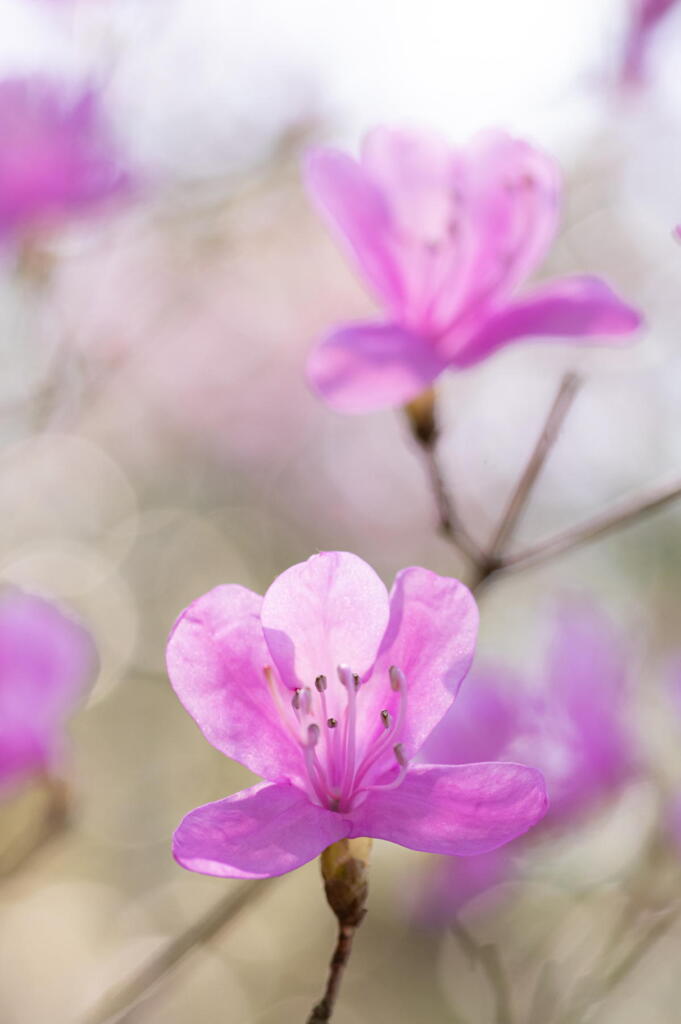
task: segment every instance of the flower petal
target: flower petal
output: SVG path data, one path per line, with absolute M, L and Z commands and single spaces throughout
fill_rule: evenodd
M 264 597 L 261 616 L 264 633 L 271 654 L 285 684 L 290 687 L 311 686 L 320 673 L 335 681 L 337 667 L 344 663 L 361 676 L 370 669 L 376 657 L 388 620 L 389 608 L 386 588 L 374 570 L 358 556 L 343 552 L 324 552 L 291 567 L 274 580 Z
M 410 769 L 403 783 L 393 790 L 370 792 L 365 802 L 352 812 L 352 837 L 365 836 L 384 839 L 418 851 L 463 856 L 481 853 L 494 849 L 524 833 L 544 816 L 548 805 L 543 776 L 535 769 L 511 763 L 487 763 L 456 766 L 418 766 Z
M 344 413 L 362 413 L 404 404 L 426 389 L 447 365 L 447 361 L 438 356 L 426 340 L 401 328 L 397 324 L 359 323 L 338 328 L 318 344 L 310 355 L 307 371 L 311 386 L 330 406 Z
M 340 815 L 312 804 L 302 792 L 293 786 L 262 783 L 225 799 L 196 808 L 185 817 L 174 834 L 173 854 L 178 863 L 189 870 L 220 877 L 251 879 L 264 878 L 284 874 L 308 862 L 330 845 L 348 835 L 350 823 Z
M 263 674 L 263 668 L 272 662 L 259 621 L 262 597 L 239 585 L 222 585 L 196 600 L 179 617 L 169 639 L 167 650 L 167 666 L 172 685 L 185 708 L 195 720 L 208 740 L 224 754 L 242 763 L 252 771 L 272 781 L 299 777 L 302 762 L 300 751 L 290 738 L 278 715 Z
M 502 758 L 506 749 L 520 728 L 524 689 L 520 680 L 504 666 L 480 666 L 476 664 L 454 702 L 444 717 L 427 739 L 420 755 L 422 760 L 431 764 L 456 764 L 494 760 Z
M 392 229 L 390 212 L 381 190 L 372 183 L 360 165 L 348 155 L 331 148 L 314 148 L 307 153 L 304 165 L 304 178 L 307 189 L 317 207 L 334 232 L 348 245 L 362 273 L 379 296 L 393 309 L 398 309 L 400 298 L 400 285 L 390 252 L 390 238 Z
M 411 759 L 449 708 L 470 666 L 474 653 L 478 624 L 478 610 L 471 592 L 460 582 L 413 566 L 397 574 L 390 596 L 390 620 L 372 677 L 362 688 L 358 706 L 365 734 L 369 739 L 374 727 L 381 730 L 380 711 L 386 709 L 397 715 L 398 695 L 389 688 L 388 669 L 394 664 L 404 673 L 407 683 L 407 713 L 400 739 L 406 756 Z
M 535 336 L 575 337 L 590 341 L 603 341 L 606 336 L 629 335 L 640 326 L 642 319 L 639 312 L 627 304 L 600 278 L 589 276 L 573 276 L 560 279 L 540 287 L 531 293 L 489 315 L 479 330 L 461 344 L 455 333 L 443 344 L 451 353 L 451 363 L 458 367 L 469 366 L 485 358 L 504 345 L 514 340 Z

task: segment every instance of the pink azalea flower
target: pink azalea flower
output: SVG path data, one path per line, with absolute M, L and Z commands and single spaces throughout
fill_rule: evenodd
M 631 85 L 640 84 L 645 77 L 645 60 L 650 38 L 659 22 L 678 0 L 632 0 L 630 20 L 622 63 L 621 75 L 623 83 Z
M 213 745 L 267 780 L 249 789 L 189 812 L 174 835 L 174 856 L 184 868 L 221 877 L 260 878 L 284 873 L 304 864 L 339 839 L 365 836 L 389 840 L 412 849 L 467 856 L 495 848 L 526 831 L 545 813 L 546 801 L 542 775 L 519 764 L 413 765 L 413 760 L 430 732 L 449 708 L 471 662 L 477 629 L 477 608 L 464 585 L 417 567 L 399 572 L 390 595 L 374 571 L 354 554 L 321 553 L 279 575 L 262 598 L 238 585 L 222 585 L 196 601 L 179 617 L 169 640 L 167 659 L 170 678 L 181 701 Z
M 311 354 L 307 371 L 313 388 L 332 406 L 343 412 L 357 413 L 406 403 L 428 387 L 446 367 L 461 369 L 477 363 L 510 342 L 522 338 L 556 336 L 583 339 L 630 334 L 640 323 L 640 315 L 622 301 L 600 278 L 579 275 L 546 282 L 518 297 L 516 290 L 543 259 L 557 229 L 560 186 L 557 167 L 547 155 L 499 131 L 478 135 L 464 149 L 453 149 L 435 136 L 377 127 L 365 137 L 359 161 L 333 148 L 316 148 L 307 156 L 305 175 L 308 191 L 386 311 L 386 319 L 340 326 L 321 341 Z
M 552 805 L 536 835 L 570 826 L 593 811 L 604 799 L 616 792 L 632 775 L 635 768 L 632 739 L 623 717 L 629 685 L 625 653 L 620 639 L 609 620 L 594 607 L 569 603 L 558 614 L 540 689 L 531 691 L 505 669 L 489 667 L 474 672 L 462 694 L 426 743 L 421 754 L 433 763 L 447 763 L 461 759 L 490 760 L 519 757 L 543 771 Z M 417 916 L 432 923 L 448 919 L 469 899 L 515 874 L 516 869 L 512 850 L 500 849 L 476 859 L 474 864 L 463 862 L 438 864 L 420 892 Z M 484 730 L 475 727 L 481 720 L 487 724 Z
M 48 601 L 16 591 L 6 591 L 0 598 L 0 792 L 5 793 L 32 777 L 52 772 L 59 767 L 64 752 L 66 720 L 92 681 L 96 660 L 91 639 L 83 628 Z
M 96 93 L 90 89 L 68 96 L 62 83 L 36 77 L 4 79 L 0 84 L 0 237 L 13 234 L 22 229 L 54 220 L 84 210 L 124 190 L 130 183 L 116 159 L 111 141 L 101 122 Z

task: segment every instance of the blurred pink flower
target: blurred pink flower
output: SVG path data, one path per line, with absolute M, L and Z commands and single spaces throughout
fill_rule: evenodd
M 462 583 L 413 567 L 398 573 L 390 596 L 374 571 L 354 554 L 321 553 L 285 571 L 272 584 L 263 598 L 237 585 L 221 586 L 196 601 L 181 615 L 171 635 L 167 655 L 169 675 L 179 698 L 213 745 L 269 781 L 188 813 L 174 835 L 174 856 L 184 868 L 223 877 L 256 878 L 282 874 L 307 862 L 336 840 L 364 836 L 386 839 L 413 849 L 468 856 L 492 849 L 527 831 L 544 813 L 547 804 L 541 774 L 518 764 L 438 766 L 410 764 L 430 732 L 448 709 L 472 659 L 478 619 L 475 601 Z
M 645 76 L 645 58 L 651 35 L 662 18 L 676 4 L 677 0 L 631 0 L 631 11 L 621 68 L 621 79 L 624 84 L 633 85 L 640 84 Z
M 312 387 L 332 406 L 343 412 L 356 413 L 405 403 L 427 388 L 446 367 L 465 368 L 483 359 L 510 342 L 530 336 L 587 338 L 630 334 L 640 323 L 640 314 L 626 304 L 599 278 L 579 275 L 547 282 L 516 298 L 515 291 L 542 260 L 557 231 L 560 185 L 557 167 L 547 155 L 499 131 L 477 135 L 466 148 L 452 149 L 436 136 L 377 127 L 365 137 L 359 161 L 333 148 L 316 148 L 308 154 L 305 167 L 306 186 L 318 208 L 349 251 L 365 279 L 386 310 L 386 320 L 343 325 L 322 340 L 311 354 L 307 370 Z
M 83 628 L 48 601 L 16 591 L 6 591 L 0 598 L 0 792 L 4 793 L 34 776 L 52 772 L 59 764 L 63 754 L 66 720 L 93 681 L 96 659 L 91 638 Z
M 64 83 L 37 77 L 5 78 L 0 83 L 0 237 L 79 212 L 115 195 L 128 187 L 129 179 L 120 166 L 111 141 L 102 123 L 96 94 L 93 89 L 82 90 L 75 96 L 68 94 Z
M 493 760 L 505 757 L 518 757 L 541 770 L 546 778 L 551 805 L 539 832 L 562 828 L 586 816 L 630 778 L 635 768 L 632 737 L 623 718 L 629 685 L 623 642 L 608 619 L 592 606 L 565 603 L 558 614 L 543 676 L 546 683 L 539 691 L 530 691 L 506 670 L 489 667 L 473 672 L 459 698 L 423 747 L 422 755 L 432 763 L 446 763 L 460 760 Z M 515 874 L 513 851 L 503 849 L 476 859 L 476 864 L 443 862 L 435 867 L 419 895 L 418 917 L 431 921 L 447 920 L 467 900 Z M 475 725 L 485 721 L 484 731 Z

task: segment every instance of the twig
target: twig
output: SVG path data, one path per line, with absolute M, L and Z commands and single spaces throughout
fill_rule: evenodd
M 643 496 L 638 495 L 620 502 L 612 509 L 568 530 L 556 537 L 552 538 L 514 554 L 499 559 L 496 571 L 518 571 L 536 565 L 638 521 L 681 496 L 681 483 L 677 479 L 674 483 L 653 489 Z
M 344 972 L 349 960 L 355 933 L 365 916 L 368 891 L 367 871 L 372 841 L 366 838 L 340 840 L 329 847 L 321 854 L 321 868 L 327 901 L 338 921 L 338 938 L 330 963 L 326 986 L 323 997 L 314 1007 L 307 1020 L 307 1024 L 323 1024 L 331 1019 Z
M 330 964 L 326 988 L 321 1001 L 315 1005 L 308 1019 L 308 1024 L 323 1024 L 331 1019 L 344 971 L 348 963 L 352 948 L 356 927 L 339 925 L 337 943 Z
M 527 504 L 539 475 L 558 438 L 564 422 L 571 408 L 582 382 L 577 374 L 570 372 L 564 375 L 538 440 L 512 495 L 488 550 L 488 559 L 493 562 L 497 561 L 502 555 L 512 537 L 518 522 Z
M 439 436 L 439 428 L 437 420 L 436 395 L 434 389 L 430 388 L 404 407 L 412 435 L 421 451 L 437 509 L 440 532 L 454 543 L 476 569 L 486 562 L 486 555 L 468 532 L 459 516 L 452 498 L 449 494 L 442 475 L 437 454 L 437 444 Z
M 87 1019 L 87 1024 L 121 1024 L 132 1019 L 136 1007 L 176 965 L 196 948 L 214 938 L 225 925 L 234 920 L 255 897 L 260 897 L 276 879 L 265 879 L 243 884 L 236 895 L 230 892 L 194 924 L 172 940 L 134 976 L 108 992 Z

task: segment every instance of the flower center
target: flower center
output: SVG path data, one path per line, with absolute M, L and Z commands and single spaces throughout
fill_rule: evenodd
M 304 783 L 306 792 L 314 803 L 336 812 L 346 812 L 362 803 L 370 792 L 395 788 L 403 781 L 408 765 L 400 739 L 403 730 L 407 705 L 407 685 L 403 673 L 393 665 L 389 670 L 390 686 L 397 695 L 395 713 L 382 709 L 374 722 L 358 718 L 364 685 L 346 665 L 337 668 L 338 681 L 330 681 L 323 675 L 317 676 L 313 687 L 302 687 L 295 690 L 288 706 L 282 698 L 271 668 L 265 667 L 264 673 L 279 715 L 287 730 L 301 750 L 304 764 Z

